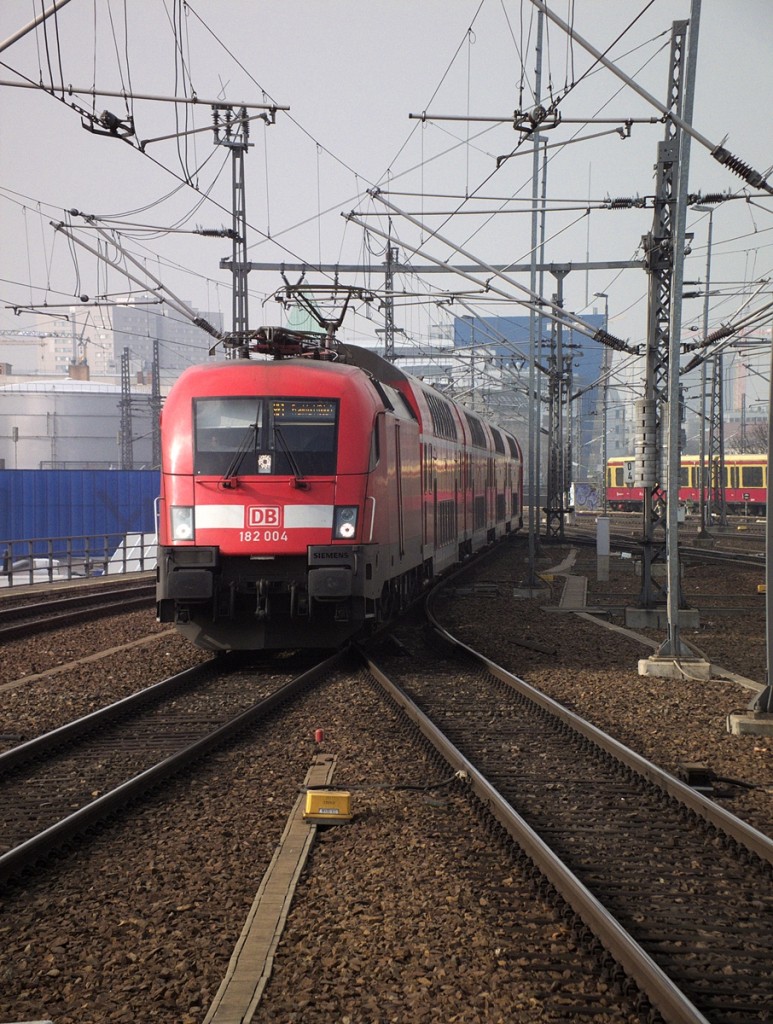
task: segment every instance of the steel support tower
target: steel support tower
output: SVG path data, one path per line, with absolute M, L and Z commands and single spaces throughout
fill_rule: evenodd
M 549 421 L 547 491 L 546 500 L 546 539 L 563 539 L 565 518 L 566 462 L 564 443 L 564 408 L 568 409 L 568 396 L 564 369 L 563 326 L 560 320 L 555 320 L 551 337 L 551 347 L 549 393 Z M 553 297 L 553 303 L 558 307 L 563 307 L 563 280 L 570 269 L 566 267 L 552 267 L 551 271 L 557 278 L 557 290 Z
M 162 402 L 160 383 L 160 362 L 159 341 L 157 335 L 153 337 L 152 368 L 151 391 L 150 401 L 152 440 L 152 468 L 161 470 L 161 451 L 160 418 Z
M 645 361 L 645 397 L 636 403 L 636 439 L 635 444 L 636 484 L 644 489 L 642 581 L 639 604 L 648 608 L 664 603 L 666 595 L 663 585 L 653 577 L 653 564 L 667 565 L 666 510 L 665 486 L 668 449 L 667 413 L 669 393 L 669 359 L 674 247 L 674 221 L 677 195 L 681 129 L 673 120 L 667 119 L 664 141 L 659 144 L 656 168 L 656 189 L 652 230 L 642 240 L 649 280 L 647 347 Z M 670 56 L 669 110 L 681 118 L 683 67 L 686 54 L 687 21 L 676 21 L 673 26 Z M 678 374 L 678 366 L 671 371 Z
M 394 362 L 395 358 L 394 296 L 393 291 L 394 269 L 395 265 L 398 261 L 398 250 L 388 241 L 386 247 L 386 259 L 384 264 L 385 272 L 385 296 L 383 305 L 384 317 L 384 358 L 390 362 Z
M 247 233 L 244 157 L 249 146 L 249 120 L 246 108 L 242 107 L 236 114 L 231 106 L 213 106 L 213 127 L 216 145 L 222 145 L 231 150 L 232 160 L 232 239 L 233 243 L 231 268 L 233 277 L 232 330 L 228 354 L 235 358 L 248 356 L 249 311 L 247 282 L 250 266 L 247 256 Z
M 707 509 L 707 521 L 710 525 L 713 516 L 717 516 L 720 525 L 727 526 L 727 511 L 725 497 L 724 432 L 723 383 L 723 355 L 719 351 L 710 362 L 714 371 L 710 373 L 711 387 L 708 454 L 709 482 Z
M 122 350 L 121 359 L 121 388 L 120 411 L 120 436 L 121 470 L 130 470 L 134 468 L 133 449 L 132 401 L 131 392 L 130 349 L 126 347 Z

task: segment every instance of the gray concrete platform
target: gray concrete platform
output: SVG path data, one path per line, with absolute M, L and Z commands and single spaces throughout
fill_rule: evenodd
M 765 713 L 747 712 L 743 713 L 731 713 L 727 719 L 727 728 L 729 733 L 740 736 L 747 735 L 773 736 L 773 714 Z
M 565 583 L 560 602 L 560 607 L 564 609 L 573 609 L 584 610 L 586 606 L 587 588 L 587 577 L 570 574 L 565 574 Z
M 248 1024 L 252 1021 L 271 973 L 274 957 L 290 907 L 291 901 L 317 831 L 317 826 L 303 821 L 305 795 L 302 791 L 292 810 L 286 826 L 254 901 L 228 967 L 226 975 L 204 1019 L 204 1024 Z M 336 760 L 332 754 L 316 754 L 304 782 L 304 788 L 326 787 L 332 781 Z
M 531 586 L 519 587 L 514 588 L 512 594 L 513 598 L 528 599 L 538 598 L 543 595 L 548 588 L 545 584 Z
M 638 663 L 638 675 L 659 678 L 681 679 L 685 678 L 702 681 L 707 681 L 712 678 L 712 666 L 710 662 L 704 659 L 685 656 L 661 656 L 656 654 L 644 659 L 640 659 Z
M 666 629 L 668 625 L 668 616 L 667 609 L 658 607 L 652 609 L 636 607 L 626 607 L 625 612 L 625 625 L 634 629 L 639 628 Z M 695 630 L 700 629 L 700 617 L 698 609 L 680 609 L 679 614 L 679 628 Z

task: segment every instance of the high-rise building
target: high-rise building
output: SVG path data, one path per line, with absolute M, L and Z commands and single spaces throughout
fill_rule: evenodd
M 116 365 L 120 365 L 121 354 L 125 348 L 129 348 L 132 365 L 138 364 L 143 371 L 150 371 L 153 363 L 153 344 L 157 337 L 159 345 L 159 361 L 162 377 L 176 376 L 184 369 L 193 364 L 206 361 L 213 341 L 212 337 L 190 321 L 161 303 L 152 295 L 144 295 L 124 305 L 112 307 L 114 358 Z M 193 310 L 218 329 L 222 328 L 222 314 Z
M 601 344 L 574 330 L 567 323 L 562 330 L 562 366 L 560 372 L 570 385 L 572 395 L 580 397 L 571 405 L 571 418 L 565 426 L 573 432 L 564 439 L 571 445 L 578 480 L 599 474 L 600 424 L 596 417 L 600 391 L 594 384 L 602 374 L 604 348 Z M 454 343 L 457 350 L 464 349 L 473 355 L 477 349 L 489 350 L 502 368 L 508 367 L 518 375 L 524 383 L 528 381 L 528 363 L 530 344 L 530 317 L 485 317 L 463 316 L 454 319 Z M 547 367 L 555 357 L 556 347 L 551 320 L 544 318 L 540 337 L 536 342 L 536 360 Z M 606 322 L 603 314 L 583 314 L 583 320 L 592 327 L 602 328 Z

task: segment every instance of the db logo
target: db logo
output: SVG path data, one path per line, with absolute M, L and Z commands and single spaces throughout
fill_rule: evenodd
M 277 527 L 281 526 L 281 508 L 277 506 L 266 507 L 260 506 L 247 507 L 247 527 Z

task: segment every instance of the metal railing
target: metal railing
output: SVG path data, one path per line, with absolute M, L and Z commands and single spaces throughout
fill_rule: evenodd
M 156 534 L 128 533 L 56 538 L 37 538 L 0 541 L 2 564 L 0 571 L 0 588 L 41 583 L 51 583 L 87 577 L 97 577 L 110 574 L 150 571 L 156 568 Z

